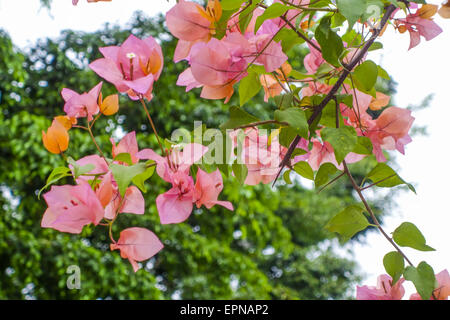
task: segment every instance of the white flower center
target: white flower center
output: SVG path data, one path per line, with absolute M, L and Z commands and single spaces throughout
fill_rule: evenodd
M 136 57 L 136 54 L 132 52 L 126 54 L 127 58 L 132 59 Z

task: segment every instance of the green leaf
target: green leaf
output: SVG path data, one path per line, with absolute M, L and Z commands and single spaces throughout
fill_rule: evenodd
M 305 40 L 299 37 L 295 31 L 291 29 L 282 28 L 274 37 L 274 42 L 278 42 L 281 41 L 282 50 L 286 53 L 294 47 L 294 46 L 305 42 Z
M 309 128 L 306 117 L 304 111 L 298 108 L 290 108 L 283 110 L 275 110 L 274 116 L 276 121 L 284 122 L 288 123 L 290 127 L 294 128 L 296 130 L 297 134 L 305 138 L 309 137 L 308 136 L 308 128 Z
M 366 176 L 366 179 L 369 179 L 379 187 L 386 187 L 388 188 L 403 184 L 407 185 L 410 190 L 416 193 L 415 188 L 410 184 L 404 181 L 392 168 L 387 165 L 383 163 L 378 163 L 376 167 Z
M 384 69 L 380 66 L 378 66 L 378 75 L 379 77 L 387 80 L 391 80 L 390 76 L 389 75 L 385 69 Z
M 297 135 L 297 130 L 291 127 L 282 127 L 280 130 L 279 137 L 279 141 L 281 145 L 287 148 L 289 148 L 290 145 Z
M 273 19 L 279 17 L 292 8 L 281 3 L 273 3 L 273 4 L 268 7 L 268 8 L 264 10 L 263 14 L 262 14 L 256 19 L 254 32 L 256 33 L 260 27 L 264 22 L 265 21 L 269 19 Z
M 75 160 L 70 157 L 69 157 L 67 161 L 73 168 L 73 174 L 75 179 L 76 179 L 80 176 L 86 174 L 91 171 L 95 169 L 95 165 L 93 164 L 87 164 L 83 166 L 78 165 Z
M 370 155 L 372 154 L 373 146 L 371 141 L 370 138 L 363 136 L 358 136 L 357 138 L 357 142 L 353 150 L 352 151 L 353 153 L 365 155 Z
M 286 170 L 283 175 L 283 178 L 287 185 L 288 184 L 292 184 L 292 182 L 290 178 L 290 174 L 291 170 Z
M 241 164 L 235 163 L 232 166 L 232 170 L 234 175 L 241 185 L 243 185 L 245 181 L 248 174 L 248 169 L 246 165 L 245 164 Z
M 311 78 L 311 75 L 304 74 L 296 70 L 292 70 L 289 75 L 291 77 L 298 80 L 302 80 L 307 78 Z
M 320 166 L 320 167 L 317 173 L 314 181 L 315 183 L 315 187 L 317 188 L 325 184 L 329 181 L 331 176 L 337 172 L 338 170 L 333 164 L 329 163 L 325 163 Z
M 343 16 L 347 18 L 349 24 L 349 28 L 351 29 L 357 20 L 365 13 L 367 4 L 366 5 L 366 1 L 362 0 L 337 0 L 336 2 L 338 10 Z
M 132 183 L 138 187 L 141 191 L 145 193 L 147 192 L 147 188 L 145 186 L 145 181 L 149 179 L 154 174 L 156 167 L 157 166 L 153 165 L 145 169 L 146 170 L 142 173 L 137 175 L 132 179 Z M 150 160 L 146 162 L 146 166 L 150 165 L 151 164 L 155 162 L 151 160 Z
M 215 37 L 219 39 L 219 40 L 223 38 L 226 33 L 227 29 L 227 25 L 229 20 L 234 13 L 240 8 L 238 6 L 237 8 L 229 10 L 224 10 L 223 9 L 221 18 L 216 23 L 216 32 Z
M 321 137 L 326 141 L 330 143 L 334 150 L 337 162 L 340 164 L 345 158 L 347 154 L 351 152 L 355 147 L 357 143 L 357 134 L 354 128 L 347 126 L 337 128 L 324 128 L 321 133 Z
M 340 65 L 339 59 L 344 49 L 343 43 L 339 35 L 330 28 L 331 20 L 330 16 L 326 16 L 321 19 L 320 23 L 315 32 L 315 36 L 320 46 L 322 51 L 322 55 L 325 60 L 334 66 L 339 67 Z
M 259 75 L 257 73 L 249 71 L 248 75 L 240 81 L 239 90 L 240 103 L 241 107 L 243 105 L 252 98 L 259 92 L 261 88 L 261 84 L 259 79 Z
M 41 188 L 38 194 L 38 198 L 39 200 L 41 194 L 46 188 L 55 183 L 61 179 L 65 177 L 72 176 L 71 171 L 69 168 L 65 167 L 55 167 L 50 174 L 47 179 L 46 184 L 43 188 Z
M 356 88 L 361 91 L 365 93 L 369 93 L 370 94 L 375 85 L 376 81 L 378 77 L 378 66 L 372 60 L 367 60 L 361 64 L 354 70 L 353 74 L 353 78 Z
M 130 184 L 133 179 L 138 175 L 146 171 L 146 165 L 143 163 L 141 163 L 130 166 L 121 165 L 113 163 L 109 167 L 118 185 L 119 191 L 122 197 L 125 195 L 126 190 Z
M 241 12 L 239 15 L 239 28 L 242 34 L 244 34 L 249 24 L 252 19 L 254 11 L 260 1 L 253 1 L 252 3 L 243 10 Z
M 221 129 L 234 129 L 241 126 L 251 123 L 260 121 L 261 120 L 257 118 L 244 111 L 244 110 L 238 107 L 234 106 L 230 108 L 230 119 L 225 123 L 220 126 Z
M 386 254 L 383 259 L 383 264 L 387 273 L 391 276 L 393 280 L 392 285 L 393 285 L 399 280 L 402 275 L 405 268 L 405 264 L 403 256 L 398 252 L 397 251 L 393 251 Z
M 329 221 L 325 228 L 332 232 L 337 232 L 343 237 L 344 241 L 348 240 L 358 232 L 364 230 L 370 225 L 367 219 L 363 214 L 363 208 L 359 205 L 351 205 L 339 213 Z
M 314 173 L 311 167 L 308 163 L 309 162 L 302 161 L 301 162 L 297 162 L 294 166 L 294 171 L 305 178 L 310 180 L 314 180 Z
M 383 44 L 380 42 L 375 42 L 369 47 L 368 51 L 373 51 L 378 50 L 383 48 Z
M 436 287 L 436 280 L 433 268 L 425 262 L 423 261 L 415 268 L 411 266 L 406 267 L 404 274 L 404 278 L 409 281 L 412 281 L 417 291 L 423 300 L 429 300 L 432 296 L 433 292 Z
M 292 93 L 289 92 L 284 94 L 278 95 L 274 97 L 275 104 L 277 105 L 279 109 L 286 109 L 292 107 L 293 97 L 294 97 Z
M 245 0 L 222 0 L 220 3 L 222 7 L 223 10 L 231 10 L 240 8 L 243 2 L 245 2 Z
M 426 244 L 426 239 L 417 227 L 413 223 L 407 222 L 403 222 L 393 233 L 393 239 L 399 246 L 406 247 L 410 247 L 420 251 L 434 251 L 436 250 Z
M 122 162 L 128 164 L 128 165 L 132 165 L 133 164 L 131 156 L 129 153 L 119 153 L 115 158 L 114 156 L 114 161 Z

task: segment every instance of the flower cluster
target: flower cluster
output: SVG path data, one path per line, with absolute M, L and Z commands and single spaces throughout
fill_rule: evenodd
M 374 41 L 382 35 L 391 21 L 395 29 L 401 33 L 410 32 L 410 49 L 417 46 L 423 36 L 428 42 L 443 31 L 432 19 L 438 13 L 445 18 L 450 18 L 450 1 L 440 6 L 403 1 L 365 3 L 354 7 L 342 1 L 275 0 L 269 5 L 261 1 L 229 1 L 209 0 L 205 8 L 193 1 L 180 0 L 166 15 L 167 28 L 178 41 L 173 59 L 176 63 L 184 60 L 190 66 L 179 75 L 176 84 L 190 90 L 201 87 L 201 98 L 230 100 L 238 84 L 241 106 L 263 89 L 265 102 L 272 98 L 276 105 L 273 119 L 261 121 L 241 108 L 231 107 L 230 120 L 226 123 L 232 143 L 231 154 L 233 175 L 245 185 L 267 184 L 275 181 L 286 167 L 315 182 L 316 186 L 329 185 L 344 175 L 348 177 L 363 204 L 349 206 L 330 220 L 325 228 L 347 239 L 371 225 L 362 211 L 370 215 L 373 222 L 396 250 L 385 256 L 388 264 L 387 271 L 396 281 L 387 275 L 379 276 L 377 287 L 357 286 L 357 299 L 397 300 L 404 296 L 403 281 L 412 281 L 419 292 L 410 298 L 447 299 L 450 293 L 450 278 L 446 269 L 436 275 L 424 261 L 416 269 L 399 248 L 405 246 L 424 251 L 435 250 L 426 244 L 423 236 L 413 224 L 405 222 L 394 231 L 392 240 L 383 229 L 361 191 L 373 186 L 390 187 L 407 183 L 383 162 L 387 161 L 384 150 L 396 150 L 404 154 L 406 145 L 412 141 L 409 132 L 415 119 L 409 110 L 390 105 L 390 97 L 380 91 L 376 85 L 379 78 L 390 79 L 385 70 L 367 58 L 369 50 L 382 47 Z M 224 187 L 219 165 L 210 170 L 199 164 L 210 148 L 198 143 L 184 143 L 164 148 L 146 105 L 153 97 L 153 85 L 161 75 L 164 63 L 162 49 L 153 37 L 141 39 L 131 35 L 122 45 L 99 48 L 104 57 L 94 61 L 88 66 L 98 75 L 115 86 L 118 92 L 140 102 L 144 108 L 161 150 L 161 155 L 149 148 L 139 150 L 135 132 L 130 132 L 117 143 L 112 139 L 111 158 L 107 157 L 97 144 L 92 129 L 98 118 L 115 114 L 119 109 L 119 93 L 102 98 L 102 81 L 87 92 L 81 94 L 66 88 L 61 91 L 65 115 L 57 116 L 42 137 L 46 149 L 67 159 L 70 167 L 57 167 L 49 177 L 47 187 L 63 177 L 72 176 L 76 185 L 54 186 L 43 196 L 48 206 L 41 221 L 42 227 L 70 233 L 80 233 L 87 224 L 108 226 L 112 250 L 120 250 L 121 256 L 129 260 L 136 272 L 139 268 L 138 262 L 151 258 L 164 247 L 153 231 L 137 227 L 123 229 L 117 242 L 113 236 L 113 224 L 122 213 L 145 214 L 144 183 L 156 170 L 158 176 L 171 185 L 170 189 L 155 198 L 161 224 L 182 223 L 188 219 L 194 208 L 220 206 L 233 210 L 233 204 L 218 199 Z M 76 160 L 64 156 L 69 144 L 70 128 L 80 128 L 88 132 L 99 153 Z M 358 186 L 347 165 L 373 155 L 379 163 Z M 305 42 L 309 50 L 303 61 L 303 71 L 293 69 L 299 61 L 288 62 L 288 52 L 292 46 Z M 344 25 L 344 21 L 348 22 L 349 29 L 341 36 L 335 29 Z M 270 134 L 263 131 L 261 125 L 277 126 Z M 373 7 L 379 8 L 379 15 L 366 16 Z M 402 8 L 405 18 L 395 18 Z M 352 28 L 356 23 L 362 26 L 361 31 Z M 364 187 L 367 178 L 374 183 Z M 88 125 L 79 124 L 80 119 L 84 119 Z M 405 259 L 411 266 L 404 267 Z M 329 178 L 339 170 L 339 175 Z M 87 0 L 93 2 L 110 0 Z

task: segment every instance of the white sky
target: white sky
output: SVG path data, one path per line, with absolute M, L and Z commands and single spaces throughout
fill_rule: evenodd
M 383 56 L 373 53 L 368 58 L 380 63 L 398 83 L 397 92 L 394 98 L 397 106 L 405 107 L 411 104 L 419 104 L 428 94 L 433 93 L 434 98 L 429 108 L 413 114 L 418 124 L 427 126 L 429 135 L 425 137 L 418 137 L 406 147 L 406 156 L 398 155 L 396 160 L 401 168 L 399 173 L 405 180 L 415 183 L 417 196 L 410 192 L 404 192 L 395 199 L 399 206 L 384 223 L 385 230 L 390 234 L 402 221 L 410 221 L 417 225 L 425 236 L 429 245 L 435 248 L 437 252 L 418 252 L 412 249 L 404 248 L 405 252 L 416 265 L 424 259 L 433 267 L 436 273 L 446 268 L 450 268 L 450 210 L 448 204 L 450 177 L 449 161 L 450 157 L 450 131 L 450 104 L 448 96 L 450 92 L 448 51 L 450 47 L 450 21 L 436 16 L 435 20 L 445 32 L 427 43 L 422 37 L 422 44 L 408 52 L 409 35 L 395 33 L 391 26 L 380 41 L 384 44 Z M 73 7 L 70 0 L 54 0 L 50 16 L 46 9 L 40 9 L 39 0 L 0 0 L 0 27 L 8 31 L 16 45 L 23 47 L 42 37 L 57 37 L 62 29 L 95 31 L 107 22 L 124 24 L 129 20 L 134 10 L 139 9 L 150 15 L 166 11 L 176 2 L 163 0 L 114 0 L 110 2 L 88 3 L 84 0 L 80 0 L 78 7 Z M 367 244 L 354 246 L 356 258 L 359 262 L 362 269 L 368 276 L 364 284 L 375 285 L 377 275 L 385 272 L 382 263 L 382 256 L 393 249 L 381 234 L 373 232 L 368 236 Z M 412 285 L 407 285 L 406 299 L 413 291 Z M 430 0 L 429 3 L 440 4 L 440 0 Z

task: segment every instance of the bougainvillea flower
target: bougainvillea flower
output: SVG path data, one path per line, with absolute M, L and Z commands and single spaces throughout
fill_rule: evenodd
M 194 2 L 181 0 L 166 13 L 166 23 L 169 30 L 175 37 L 181 40 L 192 41 L 203 39 L 209 39 L 212 21 L 203 7 Z
M 173 149 L 168 151 L 169 153 L 168 157 L 163 157 L 159 155 L 151 149 L 144 149 L 137 153 L 137 158 L 140 159 L 151 160 L 155 161 L 157 165 L 156 170 L 159 176 L 166 181 L 172 183 L 174 180 L 173 175 L 178 172 L 188 174 L 191 165 L 199 161 L 208 150 L 208 148 L 200 144 L 195 143 L 191 143 L 184 146 L 181 152 L 179 147 L 174 147 Z
M 103 83 L 101 81 L 93 88 L 87 93 L 78 94 L 78 93 L 72 90 L 67 88 L 63 88 L 61 94 L 65 102 L 64 109 L 68 117 L 78 118 L 83 117 L 87 117 L 90 122 L 93 118 L 93 115 L 97 114 L 99 111 L 98 99 L 101 89 Z
M 137 187 L 133 186 L 128 187 L 122 200 L 117 185 L 114 180 L 111 184 L 112 188 L 112 192 L 110 202 L 106 205 L 105 210 L 105 218 L 110 219 L 114 219 L 117 213 L 128 213 L 141 215 L 145 213 L 145 201 L 143 195 Z
M 61 122 L 57 120 L 54 120 L 51 125 L 46 132 L 42 131 L 42 137 L 43 143 L 46 149 L 50 152 L 55 154 L 59 154 L 67 150 L 69 142 L 69 135 L 67 130 Z
M 89 65 L 91 69 L 104 79 L 114 84 L 119 92 L 127 92 L 132 99 L 138 99 L 141 94 L 150 100 L 152 97 L 153 82 L 157 80 L 162 72 L 163 64 L 163 57 L 161 48 L 154 38 L 150 36 L 142 40 L 131 34 L 121 46 L 112 46 L 100 48 L 100 52 L 103 54 L 104 58 L 96 60 Z
M 73 117 L 72 118 L 67 116 L 56 116 L 54 119 L 54 121 L 58 121 L 59 123 L 63 125 L 63 126 L 67 131 L 71 129 L 73 125 L 77 123 L 77 119 Z
M 191 89 L 200 87 L 203 85 L 195 79 L 192 73 L 192 72 L 191 68 L 188 68 L 180 74 L 176 83 L 176 85 L 181 86 L 185 86 L 186 88 L 186 92 L 190 91 Z
M 116 94 L 110 95 L 108 96 L 104 99 L 103 100 L 102 95 L 100 92 L 98 103 L 100 110 L 101 113 L 107 116 L 112 115 L 113 115 L 118 112 L 119 108 L 119 96 Z
M 119 239 L 117 242 L 110 245 L 110 250 L 120 250 L 121 257 L 129 260 L 135 273 L 139 270 L 139 266 L 137 262 L 143 261 L 151 258 L 164 247 L 162 243 L 154 233 L 147 229 L 136 227 L 132 227 L 121 231 Z
M 81 233 L 84 226 L 92 223 L 96 225 L 100 222 L 104 215 L 104 210 L 101 203 L 88 183 L 84 182 L 75 186 L 70 185 L 58 186 L 52 186 L 51 190 L 43 195 L 48 207 L 41 221 L 41 227 L 46 228 L 52 228 L 61 232 L 76 233 Z
M 227 103 L 233 92 L 232 84 L 236 81 L 238 81 L 247 75 L 246 69 L 248 64 L 246 59 L 232 56 L 230 44 L 227 45 L 224 40 L 218 40 L 214 38 L 207 43 L 200 42 L 195 44 L 192 48 L 190 61 L 191 71 L 194 79 L 203 85 L 201 97 L 208 99 L 220 99 L 225 98 Z
M 267 136 L 269 135 L 260 135 L 260 132 L 258 128 L 248 128 L 244 131 L 245 135 L 242 147 L 241 157 L 240 161 L 247 166 L 248 172 L 246 179 L 244 183 L 248 185 L 256 185 L 260 183 L 267 184 L 273 181 L 277 175 L 279 168 L 279 166 L 287 149 L 279 144 L 277 135 Z M 237 139 L 236 130 L 235 132 L 231 135 L 235 145 L 237 145 Z
M 90 175 L 89 176 L 83 175 L 78 177 L 77 179 L 77 183 L 80 183 L 80 181 L 88 181 L 94 179 L 94 175 L 103 175 L 107 173 L 108 173 L 109 169 L 108 165 L 104 159 L 98 155 L 90 155 L 82 158 L 76 161 L 76 164 L 82 167 L 90 164 L 94 166 L 94 168 L 88 172 L 85 173 Z M 69 167 L 72 171 L 74 174 L 73 170 L 73 166 L 69 164 Z
M 251 36 L 248 38 L 253 54 L 256 58 L 254 62 L 255 64 L 259 64 L 264 66 L 267 72 L 273 72 L 282 66 L 286 62 L 288 58 L 286 54 L 282 51 L 281 41 L 277 43 L 273 39 L 279 28 L 271 21 L 265 21 L 257 32 L 255 36 Z
M 398 30 L 402 33 L 408 31 L 410 34 L 410 43 L 409 50 L 417 46 L 421 42 L 420 37 L 423 36 L 427 41 L 431 40 L 437 36 L 443 31 L 432 19 L 438 8 L 436 5 L 430 5 L 426 4 L 428 5 L 424 5 L 414 13 L 407 15 L 405 19 L 398 19 L 396 23 Z
M 308 42 L 308 48 L 309 46 L 310 53 L 307 54 L 304 59 L 304 65 L 308 73 L 309 74 L 313 74 L 317 72 L 317 70 L 325 61 L 322 56 L 321 52 L 319 51 L 310 44 Z M 313 40 L 312 40 L 314 44 L 318 45 L 317 41 Z
M 209 0 L 206 10 L 197 3 L 183 0 L 179 2 L 170 10 L 166 14 L 166 23 L 171 33 L 179 40 L 176 47 L 174 55 L 174 63 L 187 58 L 188 57 L 192 46 L 198 42 L 207 42 L 211 39 L 211 35 L 215 34 L 214 22 L 219 20 L 222 14 L 222 10 L 220 2 L 217 0 Z
M 379 110 L 384 107 L 388 105 L 390 101 L 390 96 L 384 94 L 380 92 L 377 92 L 376 94 L 376 98 L 372 98 L 369 108 L 372 110 Z
M 232 203 L 228 201 L 218 201 L 218 197 L 220 193 L 223 189 L 223 183 L 222 176 L 219 169 L 209 174 L 198 168 L 194 193 L 194 201 L 196 204 L 197 208 L 199 208 L 203 205 L 208 209 L 212 208 L 215 204 L 220 205 L 232 211 L 233 207 Z
M 134 130 L 123 137 L 120 142 L 116 145 L 113 139 L 111 138 L 110 140 L 112 144 L 112 152 L 113 158 L 122 153 L 126 153 L 130 154 L 131 158 L 133 164 L 137 163 L 139 160 L 136 156 L 139 150 L 138 151 L 138 146 L 136 138 L 136 134 Z
M 191 214 L 193 207 L 194 185 L 192 177 L 183 172 L 176 172 L 171 176 L 173 187 L 165 193 L 161 194 L 156 198 L 156 202 L 161 224 L 172 224 L 184 222 Z
M 328 94 L 328 93 L 332 88 L 332 86 L 321 82 L 320 81 L 316 81 L 314 82 L 309 82 L 307 87 L 305 87 L 301 90 L 301 94 L 303 97 L 316 95 L 319 94 Z
M 386 161 L 386 159 L 382 152 L 382 149 L 389 150 L 394 150 L 396 149 L 402 153 L 404 153 L 404 144 L 411 142 L 411 140 L 408 133 L 415 119 L 415 118 L 411 116 L 411 111 L 409 110 L 396 107 L 390 107 L 385 109 L 381 115 L 374 121 L 375 125 L 368 130 L 366 135 L 371 139 L 373 147 L 373 151 L 376 156 L 378 162 L 382 162 Z
M 279 95 L 284 91 L 282 84 L 286 82 L 288 76 L 292 70 L 292 68 L 288 62 L 285 62 L 280 68 L 276 70 L 276 75 L 264 74 L 260 75 L 260 81 L 265 93 L 264 100 L 266 103 L 270 97 L 274 97 Z
M 314 171 L 318 170 L 323 163 L 330 163 L 334 165 L 338 170 L 343 170 L 343 164 L 338 164 L 334 152 L 334 150 L 330 143 L 326 141 L 322 143 L 317 139 L 314 138 L 310 140 L 313 142 L 313 147 L 308 158 L 308 162 L 311 167 Z M 347 163 L 354 163 L 359 161 L 363 159 L 366 155 L 361 155 L 350 152 L 344 159 Z
M 118 188 L 114 188 L 113 184 L 113 180 L 112 173 L 109 171 L 108 173 L 104 175 L 101 181 L 95 190 L 95 192 L 99 200 L 104 208 L 113 200 L 113 196 L 117 190 L 114 190 Z
M 448 271 L 444 270 L 439 273 L 435 275 L 437 283 L 437 287 L 433 292 L 433 296 L 429 298 L 431 299 L 442 300 L 447 300 L 450 295 L 450 275 Z M 410 300 L 422 300 L 421 296 L 417 293 L 410 295 Z
M 357 286 L 357 290 L 356 297 L 357 300 L 401 300 L 404 295 L 405 290 L 402 284 L 405 280 L 403 278 L 397 281 L 393 287 L 392 284 L 392 278 L 387 275 L 380 275 L 378 278 L 377 285 L 376 287 L 370 286 Z
M 232 15 L 232 17 L 228 20 L 227 27 L 227 34 L 237 33 L 254 35 L 254 31 L 257 18 L 264 13 L 263 9 L 259 7 L 258 7 L 253 10 L 253 14 L 247 26 L 245 31 L 242 32 L 240 29 L 240 25 L 239 20 L 240 20 L 239 15 Z M 242 10 L 246 5 L 244 2 L 241 7 Z

